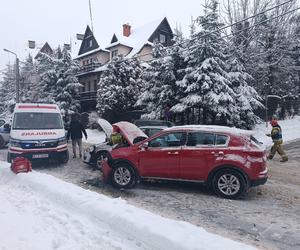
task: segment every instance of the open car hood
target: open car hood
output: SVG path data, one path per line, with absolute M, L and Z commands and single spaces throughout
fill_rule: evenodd
M 140 129 L 135 125 L 131 123 L 123 121 L 121 122 L 120 122 L 113 124 L 113 131 L 119 133 L 120 133 L 123 135 L 130 145 L 134 145 L 134 140 L 140 139 L 138 140 L 141 141 L 148 138 L 148 136 Z
M 107 138 L 111 138 L 110 137 L 113 131 L 113 127 L 107 120 L 100 118 L 98 119 L 98 123 L 103 130 L 107 137 Z

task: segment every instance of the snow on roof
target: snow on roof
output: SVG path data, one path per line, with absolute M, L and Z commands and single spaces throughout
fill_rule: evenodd
M 137 28 L 133 28 L 131 29 L 131 33 L 129 37 L 123 36 L 123 33 L 118 35 L 117 33 L 116 36 L 118 40 L 118 41 L 114 43 L 109 44 L 106 48 L 110 48 L 119 44 L 121 44 L 132 48 L 131 52 L 125 57 L 129 58 L 133 56 L 138 53 L 142 49 L 145 44 L 149 44 L 151 45 L 153 44 L 147 40 L 149 40 L 151 36 L 161 23 L 162 22 L 164 18 L 163 19 L 159 19 L 144 25 Z
M 97 48 L 93 50 L 87 52 L 78 56 L 75 56 L 74 59 L 80 59 L 81 58 L 89 55 L 99 51 L 103 51 L 110 52 L 107 50 L 103 49 L 99 47 L 100 48 Z
M 221 126 L 215 125 L 184 125 L 182 126 L 176 126 L 165 129 L 165 130 L 170 131 L 183 129 L 192 130 L 199 130 L 207 132 L 211 132 L 226 133 L 236 134 L 241 135 L 239 134 L 247 135 L 251 135 L 255 133 L 252 131 L 239 129 L 234 127 Z
M 82 41 L 83 40 L 78 40 L 76 36 L 73 36 L 71 39 L 71 56 L 74 60 L 77 57 L 79 52 Z

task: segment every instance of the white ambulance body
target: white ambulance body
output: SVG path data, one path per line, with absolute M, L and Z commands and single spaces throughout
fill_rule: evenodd
M 51 160 L 53 159 L 65 164 L 69 158 L 66 139 L 65 135 L 65 131 L 62 118 L 61 113 L 57 105 L 53 104 L 20 103 L 15 106 L 10 134 L 10 139 L 7 159 L 9 162 L 16 157 L 20 156 L 28 158 L 30 160 L 43 159 Z

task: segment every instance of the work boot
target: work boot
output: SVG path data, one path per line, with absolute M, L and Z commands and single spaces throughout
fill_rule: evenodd
M 288 157 L 283 157 L 280 161 L 280 162 L 284 162 L 288 161 Z
M 76 158 L 76 155 L 73 155 L 73 158 Z
M 267 160 L 272 160 L 273 158 L 273 156 L 269 155 L 268 157 L 267 155 Z

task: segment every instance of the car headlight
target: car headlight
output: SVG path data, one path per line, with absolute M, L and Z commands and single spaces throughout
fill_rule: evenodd
M 91 146 L 86 150 L 91 153 L 95 150 L 95 146 L 93 145 L 94 146 Z
M 19 141 L 15 140 L 12 140 L 12 138 L 9 142 L 10 146 L 13 147 L 21 147 L 21 145 Z
M 67 141 L 64 137 L 62 140 L 61 138 L 58 142 L 58 146 L 67 144 Z

